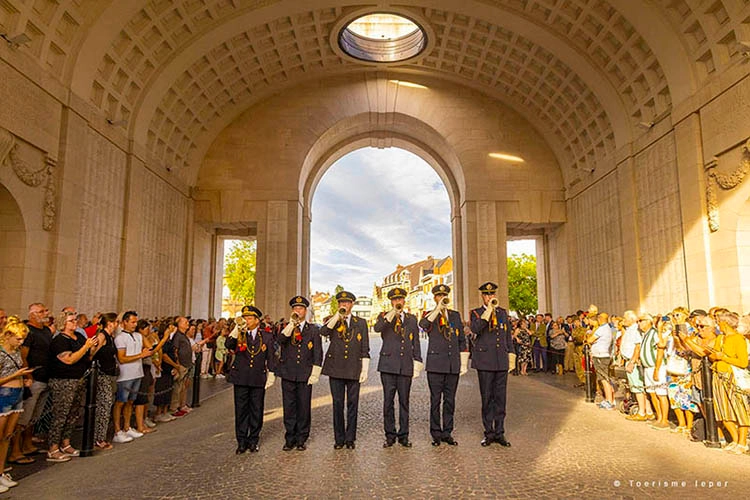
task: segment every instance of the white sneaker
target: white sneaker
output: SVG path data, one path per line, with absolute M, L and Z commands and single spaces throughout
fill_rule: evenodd
M 129 435 L 125 432 L 124 431 L 120 431 L 115 434 L 115 435 L 112 441 L 114 443 L 129 443 L 127 442 L 133 441 L 134 438 Z
M 156 423 L 152 420 L 150 418 L 146 418 L 144 422 L 147 427 L 152 428 L 156 427 Z
M 18 482 L 12 480 L 11 476 L 9 474 L 5 473 L 1 475 L 0 476 L 0 485 L 2 485 L 8 488 L 13 487 L 18 485 Z
M 0 485 L 0 493 L 3 493 L 8 491 L 9 489 L 8 487 L 1 484 Z
M 217 376 L 216 374 L 216 378 L 220 379 L 224 379 L 225 377 L 226 376 L 222 374 L 218 374 Z
M 126 430 L 126 434 L 132 438 L 139 438 L 143 436 L 144 434 L 140 432 L 133 428 L 130 428 L 127 432 Z

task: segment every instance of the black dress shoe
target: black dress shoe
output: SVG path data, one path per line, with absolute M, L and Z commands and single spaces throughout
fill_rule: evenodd
M 301 444 L 297 444 L 296 449 L 299 451 L 304 451 L 306 450 L 306 446 L 305 443 L 299 443 Z
M 437 439 L 433 439 L 431 443 L 433 447 L 437 447 L 440 446 L 441 441 Z
M 294 444 L 292 443 L 285 443 L 283 447 L 282 448 L 283 451 L 290 451 L 294 448 Z
M 259 451 L 259 445 L 257 444 L 251 444 L 248 449 L 251 453 L 255 453 Z
M 384 442 L 383 444 L 383 448 L 388 448 L 392 447 L 395 443 L 395 440 L 387 438 Z
M 480 443 L 482 447 L 486 447 L 491 445 L 490 444 L 494 441 L 493 440 L 485 437 Z
M 407 440 L 409 439 L 405 438 L 402 438 L 398 440 L 398 441 L 401 446 L 408 448 L 412 447 L 412 443 Z
M 355 443 L 352 441 L 346 443 L 346 448 L 349 449 L 355 449 Z
M 239 445 L 241 446 L 238 446 L 235 452 L 238 455 L 245 453 L 247 451 L 247 447 L 243 445 Z
M 339 450 L 343 448 L 344 446 L 344 444 L 342 443 L 338 443 L 334 444 L 334 449 Z
M 493 441 L 504 447 L 511 447 L 511 443 L 510 442 L 506 440 L 504 436 L 502 436 L 497 438 Z
M 451 436 L 449 436 L 445 438 L 444 437 L 442 441 L 449 445 L 453 446 L 457 446 L 458 444 L 458 442 L 454 440 Z

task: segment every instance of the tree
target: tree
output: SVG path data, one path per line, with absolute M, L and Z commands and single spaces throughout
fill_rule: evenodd
M 532 255 L 522 254 L 508 257 L 507 261 L 508 271 L 508 281 L 509 301 L 510 309 L 514 311 L 521 317 L 536 313 L 538 306 L 536 268 L 536 257 Z
M 230 293 L 230 297 L 245 304 L 253 304 L 255 296 L 256 276 L 256 241 L 250 241 L 242 240 L 236 242 L 234 246 L 226 257 L 224 269 L 226 283 Z
M 337 298 L 336 300 L 336 295 L 340 292 L 344 290 L 343 286 L 339 284 L 340 285 L 336 285 L 334 294 L 331 298 L 330 308 L 330 312 L 332 315 L 338 312 L 339 307 L 338 302 Z

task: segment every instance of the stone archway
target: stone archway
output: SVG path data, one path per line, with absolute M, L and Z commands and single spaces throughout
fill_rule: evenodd
M 396 113 L 385 113 L 374 121 L 370 113 L 363 113 L 343 120 L 323 134 L 307 154 L 301 172 L 299 182 L 299 193 L 303 211 L 300 271 L 303 293 L 310 294 L 310 230 L 312 219 L 311 206 L 315 189 L 325 173 L 336 161 L 351 152 L 364 147 L 399 148 L 417 155 L 433 168 L 441 179 L 448 193 L 451 209 L 452 254 L 454 262 L 454 289 L 463 291 L 462 258 L 463 241 L 460 209 L 463 198 L 463 172 L 459 160 L 439 133 L 424 123 L 412 117 Z M 462 295 L 455 294 L 456 308 L 462 310 Z
M 21 210 L 15 199 L 5 186 L 0 184 L 0 284 L 0 306 L 10 313 L 17 314 L 21 312 L 22 305 L 21 300 L 24 280 L 26 245 L 26 228 Z

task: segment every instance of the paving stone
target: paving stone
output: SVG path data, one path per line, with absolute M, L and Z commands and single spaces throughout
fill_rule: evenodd
M 583 400 L 583 394 L 571 388 L 572 379 L 547 375 L 509 378 L 509 401 L 506 434 L 513 448 L 479 447 L 482 436 L 479 393 L 474 370 L 461 379 L 458 390 L 455 435 L 459 447 L 430 446 L 428 416 L 429 394 L 424 374 L 412 384 L 411 450 L 400 447 L 382 449 L 382 396 L 379 377 L 372 362 L 370 375 L 361 395 L 357 449 L 334 450 L 328 382 L 324 376 L 312 393 L 320 405 L 313 410 L 312 434 L 306 452 L 282 452 L 283 424 L 278 410 L 281 404 L 279 383 L 268 392 L 266 402 L 267 414 L 259 454 L 234 455 L 232 391 L 227 391 L 212 398 L 187 417 L 158 427 L 160 431 L 91 458 L 80 458 L 48 468 L 25 479 L 12 492 L 12 498 L 58 499 L 63 485 L 66 497 L 108 499 L 137 498 L 160 499 L 231 498 L 445 498 L 706 498 L 740 498 L 750 484 L 750 456 L 738 456 L 707 448 L 671 433 L 652 430 L 645 424 L 626 421 L 619 412 L 601 410 Z M 378 339 L 373 340 L 372 353 L 379 353 Z

